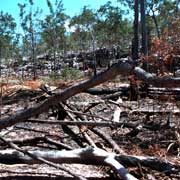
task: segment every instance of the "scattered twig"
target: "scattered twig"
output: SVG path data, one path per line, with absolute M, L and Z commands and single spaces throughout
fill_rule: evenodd
M 89 144 L 90 145 L 93 147 L 96 147 L 95 143 L 93 141 L 89 135 L 88 135 L 86 131 L 82 130 L 83 129 L 82 126 L 79 126 L 80 130 L 82 133 L 84 137 Z M 70 119 L 74 122 L 76 121 L 76 120 L 70 112 L 67 112 Z
M 51 166 L 59 169 L 64 171 L 68 173 L 74 177 L 78 178 L 80 180 L 87 180 L 86 178 L 76 174 L 65 168 L 61 166 L 47 160 L 43 158 L 38 156 L 39 155 L 34 154 L 27 150 L 25 150 L 21 148 L 18 147 L 18 146 L 11 142 L 6 141 L 4 138 L 0 137 L 0 140 L 7 144 L 12 148 L 24 154 L 25 155 L 26 155 L 41 162 Z
M 125 153 L 118 145 L 106 132 L 104 132 L 101 130 L 97 128 L 94 128 L 90 130 L 99 136 L 109 144 L 111 145 L 112 149 L 116 152 L 120 154 L 125 154 Z
M 68 145 L 65 144 L 58 141 L 58 142 L 46 136 L 43 137 L 39 136 L 40 137 L 35 137 L 23 139 L 13 139 L 15 140 L 8 139 L 5 141 L 10 142 L 11 142 L 15 144 L 17 144 L 21 146 L 24 145 L 22 146 L 29 145 L 33 145 L 39 143 L 48 143 L 52 145 L 54 145 L 59 148 L 68 150 L 72 150 L 73 148 Z M 3 145 L 2 143 L 1 145 Z
M 66 111 L 73 113 L 77 115 L 77 114 L 89 117 L 91 117 L 104 120 L 105 121 L 109 121 L 109 119 L 105 118 L 104 117 L 91 114 L 81 112 L 77 111 L 69 110 L 71 109 L 66 109 Z

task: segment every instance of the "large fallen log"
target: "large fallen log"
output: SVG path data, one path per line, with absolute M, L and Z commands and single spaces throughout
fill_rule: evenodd
M 168 76 L 160 77 L 158 77 L 152 74 L 147 72 L 141 68 L 139 67 L 135 67 L 134 69 L 134 73 L 138 79 L 143 81 L 150 85 L 152 85 L 156 87 L 170 87 L 179 88 L 180 86 L 180 78 L 176 78 Z
M 21 122 L 25 121 L 29 118 L 37 115 L 47 111 L 48 110 L 50 106 L 58 104 L 58 102 L 67 100 L 70 97 L 81 92 L 85 91 L 85 90 L 95 86 L 112 79 L 117 75 L 121 73 L 121 74 L 126 75 L 130 74 L 133 69 L 133 66 L 127 62 L 120 62 L 117 64 L 115 64 L 109 69 L 104 72 L 100 73 L 99 75 L 95 76 L 89 80 L 84 81 L 76 85 L 70 87 L 61 92 L 54 94 L 42 103 L 35 106 L 27 109 L 23 111 L 18 111 L 16 114 L 9 117 L 2 118 L 0 121 L 1 121 L 0 125 L 0 129 L 2 129 L 15 124 L 19 122 Z
M 108 165 L 112 166 L 112 163 L 115 163 L 115 161 L 119 162 L 120 164 L 133 167 L 134 166 L 143 165 L 141 166 L 149 167 L 152 169 L 163 172 L 167 174 L 171 174 L 178 173 L 180 169 L 180 166 L 176 164 L 169 162 L 167 159 L 164 161 L 158 158 L 154 157 L 137 156 L 123 155 L 117 155 L 113 153 L 109 153 L 101 149 L 88 147 L 89 148 L 84 148 L 72 150 L 60 150 L 62 151 L 54 150 L 50 150 L 46 151 L 36 150 L 28 151 L 28 152 L 37 157 L 45 159 L 52 162 L 62 164 L 60 163 L 65 163 L 69 164 L 74 163 L 90 165 Z M 0 150 L 0 163 L 7 164 L 38 164 L 43 163 L 33 158 L 23 153 L 16 150 L 9 149 L 6 150 Z M 124 173 L 127 175 L 127 172 Z
M 113 94 L 118 92 L 122 92 L 123 95 L 126 95 L 129 90 L 130 89 L 128 85 L 126 85 L 123 87 L 115 88 L 111 89 L 107 88 L 109 89 L 105 88 L 101 89 L 102 88 L 91 88 L 86 90 L 85 92 L 93 95 L 104 95 Z
M 0 119 L 0 129 L 2 129 L 20 122 L 24 122 L 25 121 L 29 118 L 40 114 L 44 112 L 47 112 L 50 107 L 57 104 L 61 101 L 65 101 L 66 100 L 72 96 L 85 91 L 86 90 L 102 83 L 112 79 L 118 75 L 120 74 L 125 75 L 129 75 L 134 73 L 138 78 L 145 81 L 150 84 L 155 85 L 159 87 L 164 87 L 168 86 L 180 87 L 180 78 L 171 78 L 157 77 L 149 73 L 148 73 L 142 69 L 137 67 L 134 68 L 134 64 L 132 62 L 126 61 L 119 61 L 118 63 L 111 66 L 110 68 L 94 77 L 88 80 L 82 82 L 76 85 L 70 87 L 61 92 L 54 94 L 42 103 L 30 108 L 23 110 L 17 112 L 16 114 L 9 117 L 4 117 Z

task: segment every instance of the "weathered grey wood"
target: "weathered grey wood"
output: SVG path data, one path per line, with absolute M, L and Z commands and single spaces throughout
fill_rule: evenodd
M 47 161 L 48 162 L 56 163 L 60 164 L 65 163 L 70 164 L 75 163 L 99 165 L 108 165 L 112 167 L 122 178 L 124 180 L 137 180 L 135 177 L 128 173 L 124 166 L 119 163 L 115 158 L 115 154 L 111 153 L 109 153 L 101 149 L 97 148 L 86 148 L 82 149 L 78 149 L 69 151 L 65 150 L 59 151 L 42 151 L 38 150 L 32 151 L 27 151 L 27 154 L 14 150 L 6 150 L 5 152 L 1 151 L 0 152 L 0 163 L 9 164 L 16 164 L 20 163 L 24 164 L 40 164 Z M 42 159 L 43 161 L 40 160 Z
M 72 96 L 85 91 L 86 90 L 102 83 L 112 79 L 118 75 L 120 74 L 125 75 L 129 75 L 133 73 L 140 79 L 150 84 L 155 85 L 159 87 L 165 87 L 169 86 L 180 87 L 180 78 L 173 78 L 171 77 L 167 78 L 161 77 L 157 77 L 149 73 L 138 67 L 134 68 L 134 64 L 132 62 L 126 61 L 120 61 L 116 64 L 115 64 L 105 71 L 90 79 L 82 82 L 76 85 L 70 87 L 66 89 L 62 92 L 58 92 L 50 97 L 42 103 L 30 108 L 23 110 L 17 112 L 16 114 L 9 117 L 4 117 L 0 119 L 0 130 L 7 127 L 15 124 L 21 122 L 23 122 L 32 117 L 48 111 L 49 108 L 53 105 L 55 105 L 62 101 L 66 100 Z
M 19 122 L 21 122 L 25 121 L 29 118 L 35 116 L 44 112 L 48 111 L 49 107 L 58 103 L 58 102 L 67 100 L 70 97 L 86 90 L 97 85 L 107 81 L 114 78 L 117 75 L 121 73 L 124 75 L 126 75 L 130 74 L 133 68 L 133 66 L 127 62 L 120 62 L 117 64 L 115 64 L 109 69 L 88 80 L 82 82 L 76 85 L 70 87 L 61 92 L 54 94 L 42 103 L 28 109 L 22 111 L 18 111 L 16 114 L 9 117 L 1 118 L 0 121 L 0 129 L 2 129 L 15 124 Z
M 43 158 L 47 160 L 52 162 L 61 164 L 62 163 L 68 163 L 66 164 L 77 163 L 90 165 L 109 165 L 105 159 L 110 157 L 113 159 L 117 160 L 120 164 L 128 166 L 137 166 L 141 164 L 143 166 L 149 167 L 152 169 L 170 174 L 172 173 L 176 173 L 180 172 L 180 166 L 172 163 L 167 160 L 162 160 L 158 158 L 154 157 L 137 156 L 123 155 L 117 155 L 113 153 L 109 153 L 101 149 L 97 148 L 93 148 L 89 147 L 90 148 L 84 148 L 73 150 L 64 150 L 60 151 L 56 150 L 52 151 L 53 150 L 43 151 L 39 150 L 29 151 L 28 152 L 40 158 Z M 16 150 L 8 149 L 10 150 L 0 150 L 0 163 L 7 164 L 37 164 L 41 163 L 41 162 L 26 155 Z

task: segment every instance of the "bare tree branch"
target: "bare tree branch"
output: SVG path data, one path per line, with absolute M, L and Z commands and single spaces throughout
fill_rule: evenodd
M 146 167 L 169 174 L 173 173 L 177 173 L 177 175 L 180 171 L 180 166 L 174 163 L 168 161 L 167 159 L 164 161 L 160 159 L 155 157 L 143 156 L 119 155 L 116 155 L 112 153 L 109 153 L 101 149 L 88 147 L 89 148 L 84 148 L 72 150 L 64 150 L 60 151 L 56 150 L 50 150 L 46 151 L 36 150 L 28 151 L 32 154 L 40 158 L 43 158 L 47 160 L 52 162 L 62 164 L 60 163 L 65 163 L 69 164 L 74 163 L 78 163 L 90 165 L 109 165 L 114 168 L 118 167 L 114 164 L 114 159 L 118 162 L 124 165 L 129 166 L 136 166 L 139 164 Z M 0 163 L 9 164 L 37 164 L 41 163 L 41 162 L 15 150 L 9 150 L 1 150 L 0 153 Z M 112 160 L 111 163 L 107 159 L 109 158 Z M 118 172 L 118 169 L 116 169 L 116 172 Z
M 101 73 L 89 80 L 84 81 L 76 85 L 70 87 L 66 89 L 62 92 L 59 92 L 53 95 L 46 100 L 42 103 L 30 108 L 25 110 L 19 111 L 16 114 L 9 117 L 5 117 L 0 119 L 0 129 L 2 129 L 20 122 L 24 122 L 25 121 L 31 117 L 38 115 L 44 112 L 48 111 L 49 107 L 56 104 L 61 101 L 65 101 L 66 100 L 72 96 L 77 94 L 83 92 L 88 89 L 95 86 L 112 79 L 116 76 L 120 74 L 125 75 L 129 75 L 133 73 L 140 79 L 150 84 L 155 85 L 159 87 L 165 87 L 169 86 L 180 87 L 180 78 L 176 78 L 168 77 L 170 78 L 161 77 L 157 77 L 151 74 L 146 72 L 142 69 L 137 67 L 135 69 L 133 63 L 128 61 L 119 61 L 118 63 L 113 65 L 112 67 L 107 70 Z

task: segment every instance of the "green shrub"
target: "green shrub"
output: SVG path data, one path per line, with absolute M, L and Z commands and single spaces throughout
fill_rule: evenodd
M 51 72 L 49 76 L 50 79 L 56 81 L 54 80 L 60 79 L 60 77 L 59 73 L 58 73 L 54 71 L 55 72 Z
M 64 67 L 61 72 L 61 75 L 62 79 L 67 80 L 74 80 L 79 79 L 83 77 L 83 73 L 79 70 L 72 68 L 68 67 Z

